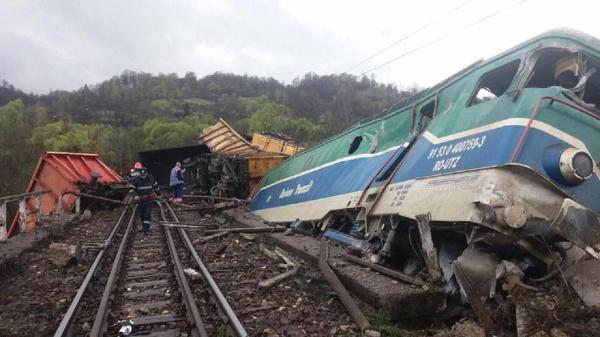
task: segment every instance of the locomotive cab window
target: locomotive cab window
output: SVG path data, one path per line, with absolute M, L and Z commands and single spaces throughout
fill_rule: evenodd
M 423 106 L 419 111 L 418 117 L 418 121 L 416 125 L 416 130 L 420 133 L 424 131 L 430 122 L 433 118 L 435 106 L 435 101 L 431 101 L 431 102 Z
M 532 71 L 525 86 L 527 88 L 546 88 L 554 86 L 558 86 L 570 90 L 578 97 L 593 108 L 599 109 L 600 103 L 600 74 L 598 70 L 600 69 L 600 61 L 589 57 L 581 53 L 573 53 L 563 49 L 553 48 L 544 51 L 538 56 Z
M 473 93 L 469 102 L 468 106 L 476 105 L 496 98 L 502 95 L 507 91 L 515 76 L 519 67 L 520 60 L 515 60 L 483 75 L 479 81 L 477 86 Z
M 351 143 L 348 152 L 348 154 L 352 154 L 356 152 L 358 149 L 363 139 L 363 137 L 361 136 L 356 136 Z

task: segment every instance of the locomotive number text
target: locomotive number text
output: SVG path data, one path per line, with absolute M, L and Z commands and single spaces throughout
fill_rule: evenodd
M 433 166 L 432 171 L 435 172 L 455 168 L 457 167 L 461 157 L 461 155 L 449 157 L 450 155 L 454 155 L 470 151 L 481 148 L 484 144 L 486 139 L 485 135 L 481 136 L 475 137 L 469 139 L 446 145 L 438 146 L 431 149 L 427 157 L 428 160 L 433 159 L 437 159 Z

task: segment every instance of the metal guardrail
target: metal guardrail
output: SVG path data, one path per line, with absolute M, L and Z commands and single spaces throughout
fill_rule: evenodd
M 27 230 L 28 217 L 33 214 L 35 218 L 36 225 L 39 224 L 42 217 L 42 203 L 41 198 L 43 194 L 53 193 L 51 189 L 42 190 L 19 194 L 0 197 L 0 242 L 8 240 L 9 231 L 9 221 L 7 208 L 7 204 L 14 202 L 18 202 L 18 207 L 19 231 L 22 233 Z M 81 208 L 81 198 L 93 199 L 126 207 L 131 205 L 128 203 L 103 197 L 79 192 L 67 191 L 60 194 L 55 201 L 54 212 L 61 216 L 61 223 L 64 223 L 64 211 L 63 207 L 64 203 L 63 199 L 65 196 L 72 195 L 76 197 L 75 204 L 75 212 L 80 214 Z M 27 205 L 29 199 L 35 199 L 35 205 L 33 208 Z
M 36 223 L 40 222 L 42 216 L 41 201 L 41 197 L 43 194 L 50 193 L 50 189 L 43 190 L 20 194 L 0 197 L 0 241 L 6 241 L 8 238 L 8 222 L 9 222 L 7 210 L 7 204 L 14 202 L 18 202 L 19 227 L 21 232 L 26 231 L 27 218 L 29 214 L 35 214 L 35 219 Z M 28 214 L 27 209 L 27 200 L 35 197 L 35 206 L 32 212 Z
M 98 196 L 80 192 L 68 191 L 61 193 L 57 199 L 55 210 L 57 214 L 59 214 L 61 223 L 64 224 L 65 220 L 64 214 L 65 214 L 63 207 L 63 198 L 68 195 L 72 195 L 76 197 L 75 206 L 75 213 L 80 213 L 81 209 L 81 196 L 89 199 L 97 200 L 114 204 L 125 207 L 131 206 L 132 204 L 121 201 Z

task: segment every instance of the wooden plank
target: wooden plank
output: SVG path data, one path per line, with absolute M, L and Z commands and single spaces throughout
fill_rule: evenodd
M 147 281 L 141 282 L 134 282 L 128 283 L 123 286 L 126 288 L 139 288 L 166 285 L 169 283 L 168 280 L 164 279 L 160 279 L 158 280 Z

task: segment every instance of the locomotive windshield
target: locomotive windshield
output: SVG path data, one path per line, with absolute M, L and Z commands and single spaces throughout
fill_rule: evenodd
M 534 66 L 526 83 L 525 88 L 545 88 L 557 86 L 567 89 L 573 93 L 573 98 L 579 101 L 589 108 L 598 109 L 600 105 L 600 74 L 597 69 L 600 69 L 600 61 L 580 52 L 574 53 L 566 49 L 558 48 L 550 48 L 542 51 L 537 55 Z
M 520 60 L 515 60 L 485 74 L 480 80 L 476 88 L 470 101 L 469 106 L 475 105 L 497 98 L 506 92 L 513 80 L 519 68 Z

